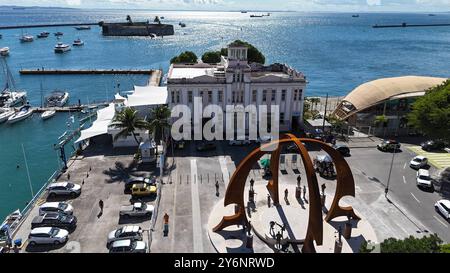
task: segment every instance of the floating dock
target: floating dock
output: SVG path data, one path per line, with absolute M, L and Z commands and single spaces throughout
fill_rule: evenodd
M 56 27 L 75 26 L 73 27 L 80 26 L 88 26 L 99 25 L 99 23 L 67 23 L 63 24 L 44 24 L 30 25 L 26 25 L 6 26 L 0 26 L 0 29 L 12 29 L 31 28 L 39 28 L 46 27 L 44 28 L 51 27 Z
M 115 74 L 138 74 L 151 75 L 157 70 L 129 70 L 113 69 L 109 69 L 77 70 L 43 69 L 22 69 L 18 72 L 23 75 L 92 75 Z
M 402 24 L 384 25 L 378 25 L 378 24 L 371 26 L 374 28 L 391 28 L 408 27 L 429 27 L 446 26 L 450 26 L 450 23 L 436 24 L 412 24 L 402 23 Z

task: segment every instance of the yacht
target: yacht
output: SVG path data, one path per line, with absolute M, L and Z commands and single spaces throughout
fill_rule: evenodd
M 21 35 L 20 41 L 23 43 L 28 42 L 32 42 L 34 39 L 35 38 L 31 35 L 23 35 L 22 37 Z
M 41 118 L 44 120 L 46 120 L 52 117 L 56 114 L 56 111 L 54 110 L 50 110 L 46 111 L 41 114 Z
M 0 51 L 0 56 L 8 56 L 10 52 L 9 51 L 9 47 L 3 47 L 5 48 L 1 48 Z
M 56 46 L 54 48 L 55 53 L 64 53 L 71 50 L 70 46 L 66 44 L 61 43 L 63 42 L 58 42 Z
M 36 38 L 47 38 L 48 37 L 50 33 L 48 32 L 42 32 L 36 36 L 38 37 Z
M 5 58 L 3 58 L 4 70 L 6 74 L 5 77 L 5 86 L 0 94 L 0 107 L 13 107 L 15 106 L 24 104 L 26 101 L 27 93 L 22 91 L 16 90 L 14 80 L 7 64 Z
M 11 116 L 16 112 L 13 109 L 9 108 L 0 108 L 0 123 L 4 122 Z
M 359 16 L 359 14 L 355 14 L 351 16 L 354 18 L 358 18 Z
M 74 46 L 83 46 L 84 45 L 84 41 L 83 41 L 79 38 L 76 40 L 74 40 L 73 45 Z
M 92 28 L 89 26 L 79 26 L 74 28 L 78 29 L 76 30 L 89 30 Z
M 59 32 L 59 31 L 53 34 L 56 36 L 63 36 L 64 35 L 63 32 Z
M 12 124 L 23 120 L 29 117 L 33 114 L 33 110 L 30 105 L 25 105 L 20 108 L 18 112 L 14 113 L 13 115 L 8 118 L 7 123 L 8 123 Z
M 59 90 L 52 92 L 46 99 L 46 103 L 47 107 L 61 107 L 63 106 L 68 102 L 69 98 L 69 93 L 64 91 L 57 91 Z

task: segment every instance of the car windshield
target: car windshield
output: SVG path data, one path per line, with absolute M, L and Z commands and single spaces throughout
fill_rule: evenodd
M 135 242 L 134 240 L 131 244 L 131 249 L 135 249 L 137 244 L 136 240 Z
M 118 229 L 115 233 L 115 237 L 119 237 L 122 233 L 122 228 Z
M 56 236 L 57 235 L 59 230 L 56 228 L 52 228 L 49 233 L 52 237 Z
M 62 222 L 65 222 L 67 218 L 67 216 L 63 214 L 59 214 L 58 216 L 58 220 Z
M 442 203 L 441 204 L 441 205 L 446 211 L 450 213 L 450 208 L 449 208 Z
M 416 158 L 412 161 L 416 162 L 420 162 L 418 163 L 422 162 L 422 159 Z
M 422 175 L 418 177 L 422 180 L 430 180 L 432 179 L 428 176 L 427 176 Z
M 67 186 L 65 187 L 69 188 L 69 189 L 74 187 L 74 184 L 72 183 L 67 183 Z
M 59 203 L 58 208 L 61 210 L 66 210 L 68 206 L 66 203 Z

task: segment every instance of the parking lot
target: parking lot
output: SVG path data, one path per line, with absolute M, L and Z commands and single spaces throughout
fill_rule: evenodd
M 65 245 L 57 246 L 29 246 L 26 241 L 22 251 L 29 252 L 52 252 L 63 253 L 67 252 L 100 253 L 108 252 L 106 245 L 107 236 L 109 232 L 125 225 L 139 225 L 144 231 L 144 241 L 148 242 L 148 233 L 151 221 L 150 217 L 144 218 L 134 218 L 126 219 L 119 217 L 120 206 L 131 204 L 131 195 L 124 193 L 124 181 L 131 176 L 147 176 L 153 173 L 150 170 L 151 166 L 134 166 L 133 161 L 132 150 L 114 150 L 99 145 L 88 147 L 83 157 L 71 162 L 69 169 L 58 181 L 68 181 L 68 174 L 71 182 L 82 185 L 81 195 L 73 199 L 59 198 L 43 199 L 38 201 L 38 205 L 48 201 L 66 201 L 74 207 L 74 215 L 78 218 L 77 227 L 69 236 L 69 240 Z M 15 238 L 26 239 L 31 229 L 31 221 L 38 213 L 38 206 L 36 206 L 20 229 Z M 104 201 L 104 208 L 102 214 L 99 206 L 100 199 Z M 142 200 L 150 203 L 154 202 L 154 199 Z

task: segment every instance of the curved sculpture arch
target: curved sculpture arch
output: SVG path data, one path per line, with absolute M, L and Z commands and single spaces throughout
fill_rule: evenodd
M 348 216 L 356 219 L 360 219 L 354 212 L 352 207 L 340 207 L 339 202 L 341 198 L 348 195 L 355 197 L 354 180 L 348 165 L 339 152 L 326 144 L 320 141 L 312 139 L 300 139 L 291 134 L 284 134 L 281 139 L 265 145 L 256 149 L 247 156 L 236 169 L 231 179 L 225 195 L 224 206 L 235 204 L 238 208 L 237 212 L 231 216 L 224 216 L 222 220 L 212 231 L 216 232 L 220 231 L 231 225 L 249 224 L 245 211 L 244 194 L 246 181 L 251 169 L 263 155 L 267 153 L 265 148 L 269 148 L 277 145 L 277 147 L 271 154 L 271 158 L 270 169 L 272 173 L 272 177 L 266 186 L 272 198 L 275 206 L 279 204 L 279 162 L 282 145 L 289 143 L 295 143 L 300 153 L 306 172 L 310 205 L 307 231 L 302 250 L 303 253 L 315 253 L 314 242 L 318 245 L 322 245 L 323 237 L 323 230 L 322 209 L 319 188 L 313 164 L 308 152 L 302 143 L 316 143 L 331 156 L 336 165 L 337 181 L 336 193 L 331 207 L 325 220 L 330 221 L 335 218 L 341 216 Z

